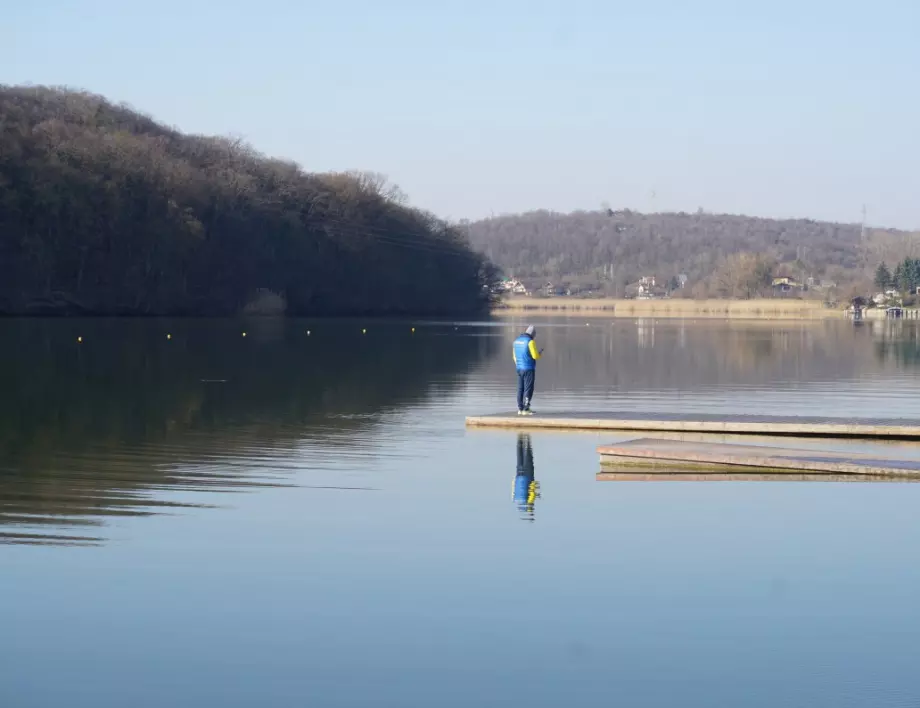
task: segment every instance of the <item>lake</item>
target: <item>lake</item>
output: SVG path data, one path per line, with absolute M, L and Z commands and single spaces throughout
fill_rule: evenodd
M 0 320 L 0 705 L 9 708 L 328 706 L 727 706 L 920 706 L 920 483 L 600 481 L 596 445 L 642 435 L 465 430 L 464 415 L 512 410 L 516 385 L 510 346 L 525 321 L 464 322 L 117 320 Z M 767 322 L 538 318 L 537 339 L 547 351 L 537 373 L 536 412 L 630 410 L 920 418 L 918 329 L 915 322 Z M 870 449 L 892 456 L 919 458 L 918 444 L 811 441 L 797 446 Z

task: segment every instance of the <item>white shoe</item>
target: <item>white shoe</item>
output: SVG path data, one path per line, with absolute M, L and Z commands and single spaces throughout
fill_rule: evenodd
M 534 415 L 533 411 L 532 411 L 528 409 L 526 410 L 524 410 L 521 414 L 525 416 L 530 416 Z

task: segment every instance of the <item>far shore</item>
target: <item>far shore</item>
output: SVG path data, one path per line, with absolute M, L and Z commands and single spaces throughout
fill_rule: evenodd
M 846 315 L 844 306 L 830 307 L 819 301 L 784 299 L 723 300 L 717 299 L 696 300 L 692 299 L 657 299 L 647 300 L 600 298 L 583 298 L 567 297 L 545 298 L 515 297 L 505 299 L 492 311 L 495 316 L 522 314 L 548 314 L 611 317 L 641 317 L 771 319 L 819 319 L 842 318 Z

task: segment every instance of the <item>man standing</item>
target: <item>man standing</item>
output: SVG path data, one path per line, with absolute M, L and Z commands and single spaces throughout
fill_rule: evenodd
M 518 384 L 517 399 L 518 415 L 532 415 L 530 406 L 534 391 L 536 361 L 541 357 L 542 351 L 538 351 L 535 344 L 535 327 L 531 324 L 523 334 L 516 339 L 513 344 L 513 354 L 518 376 Z

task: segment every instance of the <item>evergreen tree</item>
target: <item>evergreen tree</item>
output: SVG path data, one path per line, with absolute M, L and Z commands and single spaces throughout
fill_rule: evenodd
M 920 260 L 908 258 L 906 258 L 896 269 L 894 278 L 896 286 L 900 292 L 904 293 L 915 292 L 920 282 Z
M 881 290 L 885 290 L 891 285 L 892 279 L 892 275 L 887 266 L 883 261 L 878 267 L 875 274 L 875 285 Z
M 897 281 L 897 287 L 902 293 L 915 292 L 920 282 L 920 261 L 913 258 L 905 258 L 901 266 L 901 274 Z
M 920 259 L 905 259 L 906 280 L 907 286 L 906 290 L 910 292 L 915 292 L 918 286 L 920 286 Z

